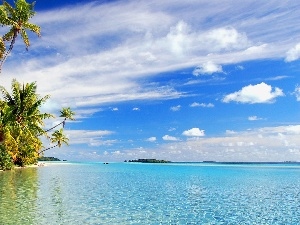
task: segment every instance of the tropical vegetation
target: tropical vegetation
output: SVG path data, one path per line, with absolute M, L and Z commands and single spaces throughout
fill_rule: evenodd
M 42 97 L 36 93 L 37 87 L 36 82 L 24 84 L 19 83 L 16 79 L 12 79 L 11 92 L 10 92 L 0 85 L 0 94 L 2 95 L 0 99 L 0 169 L 7 170 L 17 166 L 23 166 L 33 164 L 37 162 L 38 158 L 42 156 L 44 152 L 54 147 L 60 147 L 64 144 L 68 144 L 68 140 L 63 131 L 64 126 L 67 119 L 74 120 L 74 114 L 70 108 L 64 108 L 60 111 L 60 115 L 63 119 L 61 123 L 49 129 L 44 129 L 46 120 L 55 117 L 51 114 L 41 112 L 40 107 L 49 99 L 48 95 Z M 20 34 L 28 51 L 30 44 L 26 30 L 30 30 L 40 36 L 40 27 L 34 24 L 29 23 L 29 19 L 33 17 L 35 13 L 33 8 L 35 3 L 30 4 L 23 0 L 16 0 L 15 7 L 11 6 L 8 2 L 4 1 L 0 8 L 0 26 L 9 27 L 9 31 L 0 38 L 0 72 L 7 57 L 13 49 L 17 36 Z M 58 143 L 46 149 L 43 144 L 43 136 L 52 143 Z M 50 135 L 48 132 L 54 132 Z M 57 129 L 60 125 L 61 129 Z
M 135 160 L 130 160 L 127 162 L 132 162 L 147 163 L 171 163 L 171 161 L 162 160 L 154 159 L 137 159 Z

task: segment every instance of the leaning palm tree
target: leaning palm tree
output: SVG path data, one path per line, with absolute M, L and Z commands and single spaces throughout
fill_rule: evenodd
M 40 155 L 44 152 L 56 147 L 61 147 L 63 143 L 64 144 L 68 145 L 68 143 L 69 139 L 67 138 L 63 132 L 63 128 L 59 129 L 61 130 L 56 130 L 56 131 L 52 133 L 50 140 L 51 140 L 51 143 L 58 143 L 55 145 L 50 147 L 43 150 L 39 152 L 39 156 Z
M 3 64 L 13 48 L 17 37 L 20 33 L 27 50 L 30 45 L 30 42 L 26 30 L 30 30 L 40 36 L 40 27 L 36 25 L 28 22 L 35 14 L 34 8 L 35 2 L 31 4 L 27 3 L 26 0 L 16 0 L 15 4 L 15 8 L 11 6 L 7 1 L 3 1 L 3 5 L 0 6 L 0 25 L 10 27 L 10 30 L 4 35 L 0 41 L 0 55 L 1 59 L 0 64 L 0 73 L 2 68 Z M 5 52 L 5 41 L 10 42 L 9 48 Z
M 68 143 L 69 139 L 64 135 L 62 127 L 60 130 L 56 130 L 52 135 L 51 140 L 52 143 L 56 143 L 57 141 L 57 146 L 60 147 L 61 147 L 63 143 L 67 145 L 68 145 Z
M 63 108 L 60 112 L 60 114 L 61 112 L 60 117 L 64 117 L 63 126 L 64 128 L 65 122 L 67 119 L 71 120 L 75 120 L 74 117 L 75 113 L 70 109 L 70 107 L 66 108 Z
M 64 129 L 65 125 L 67 119 L 71 120 L 75 120 L 74 116 L 75 114 L 70 108 L 70 107 L 67 108 L 61 108 L 63 109 L 59 112 L 61 113 L 59 117 L 63 117 L 64 118 L 63 121 L 52 127 L 45 131 L 46 132 L 48 132 L 61 125 L 62 125 Z

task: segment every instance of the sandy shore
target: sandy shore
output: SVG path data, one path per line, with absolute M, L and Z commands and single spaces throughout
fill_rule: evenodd
M 20 167 L 16 166 L 12 168 L 14 169 L 21 169 L 28 168 L 41 167 L 46 166 L 48 165 L 44 162 L 38 162 L 37 164 L 33 165 L 28 165 L 24 167 Z M 2 170 L 0 170 L 0 171 L 4 171 Z
M 65 165 L 69 165 L 73 163 L 68 162 L 58 161 L 41 161 L 36 164 L 32 165 L 27 165 L 23 167 L 18 167 L 16 166 L 11 170 L 16 169 L 20 169 L 31 168 L 35 168 L 47 166 Z M 0 171 L 4 171 L 2 170 L 0 170 Z

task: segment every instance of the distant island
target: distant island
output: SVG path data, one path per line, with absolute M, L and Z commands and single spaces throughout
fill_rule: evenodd
M 171 163 L 171 161 L 162 160 L 154 159 L 138 159 L 136 160 L 129 160 L 128 162 L 132 162 L 147 163 Z M 126 160 L 124 161 L 127 162 Z
M 42 156 L 44 157 L 40 157 L 39 156 L 38 161 L 61 161 L 61 160 L 55 157 L 46 157 Z

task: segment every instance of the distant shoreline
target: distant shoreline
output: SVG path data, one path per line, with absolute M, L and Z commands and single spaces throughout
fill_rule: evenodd
M 234 161 L 230 162 L 214 161 L 208 161 L 192 162 L 187 162 L 181 161 L 183 162 L 170 162 L 173 163 L 199 163 L 206 164 L 204 163 L 209 164 L 300 164 L 300 162 L 296 161 L 290 161 L 274 162 L 252 162 L 254 161 L 244 162 Z
M 143 162 L 133 161 L 131 162 L 139 163 L 160 164 L 197 164 L 226 165 L 272 165 L 270 164 L 277 165 L 282 165 L 286 164 L 291 165 L 300 165 L 300 162 L 296 161 L 292 161 L 272 162 L 236 162 L 232 161 L 234 162 L 204 161 L 193 162 L 187 161 L 189 162 L 181 161 L 177 161 L 179 162 L 173 161 L 166 161 L 163 163 Z M 67 161 L 39 161 L 37 164 L 33 165 L 27 165 L 23 167 L 14 167 L 13 169 L 37 168 L 46 166 L 65 165 L 69 165 L 75 163 L 88 163 L 86 162 L 81 162 L 75 161 L 77 162 Z M 127 162 L 110 162 L 113 163 L 129 163 Z M 101 162 L 87 162 L 90 163 L 103 163 Z M 0 170 L 1 173 L 4 170 Z

